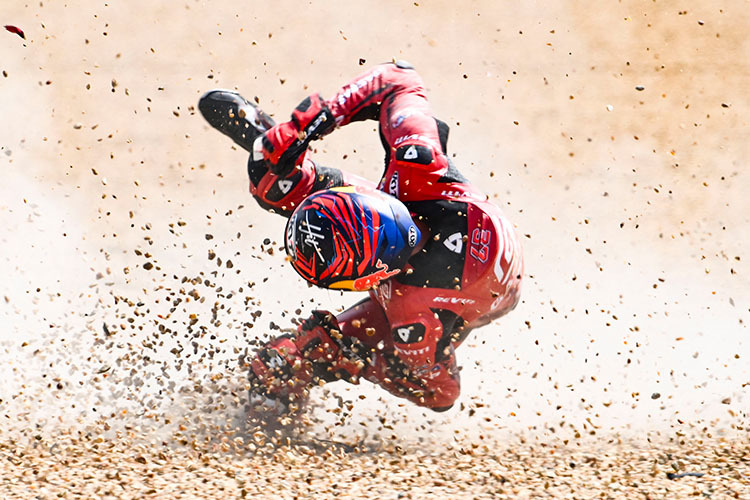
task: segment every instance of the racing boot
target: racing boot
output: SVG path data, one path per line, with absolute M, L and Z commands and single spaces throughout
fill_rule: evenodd
M 209 91 L 200 98 L 198 105 L 200 112 L 210 125 L 232 139 L 235 143 L 247 151 L 252 153 L 254 140 L 275 125 L 275 121 L 263 111 L 234 91 L 217 89 Z

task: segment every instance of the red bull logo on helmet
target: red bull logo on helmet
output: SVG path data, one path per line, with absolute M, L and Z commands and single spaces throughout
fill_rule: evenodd
M 357 278 L 353 280 L 344 280 L 336 282 L 330 285 L 329 288 L 336 289 L 346 289 L 356 291 L 365 291 L 371 289 L 381 281 L 389 278 L 399 273 L 400 269 L 389 270 L 388 266 L 379 259 L 376 264 L 377 271 L 368 275 Z

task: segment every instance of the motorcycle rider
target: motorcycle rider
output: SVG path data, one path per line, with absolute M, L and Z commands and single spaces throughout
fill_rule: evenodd
M 368 291 L 368 297 L 338 315 L 315 310 L 294 335 L 279 336 L 261 348 L 251 360 L 249 375 L 254 392 L 296 408 L 305 399 L 311 386 L 342 379 L 356 384 L 362 377 L 407 400 L 439 412 L 451 408 L 460 393 L 460 380 L 455 351 L 471 331 L 509 312 L 518 304 L 523 271 L 521 247 L 516 232 L 498 208 L 460 173 L 447 155 L 448 125 L 432 115 L 421 78 L 410 64 L 400 61 L 376 66 L 342 87 L 329 101 L 316 93 L 304 99 L 292 113 L 291 120 L 280 124 L 235 92 L 214 89 L 200 98 L 199 109 L 208 122 L 250 153 L 248 165 L 251 192 L 261 207 L 288 218 L 285 237 L 286 249 L 297 272 L 311 284 L 336 289 Z M 335 168 L 324 167 L 314 161 L 308 144 L 349 123 L 366 119 L 378 120 L 386 167 L 378 185 Z

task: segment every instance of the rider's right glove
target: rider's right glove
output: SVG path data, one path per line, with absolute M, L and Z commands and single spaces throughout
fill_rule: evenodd
M 302 158 L 310 142 L 323 136 L 335 128 L 335 122 L 332 112 L 319 94 L 313 94 L 302 101 L 292 113 L 290 121 L 276 125 L 267 131 L 262 138 L 262 150 L 264 159 L 272 173 L 284 177 L 289 174 Z
M 305 358 L 313 363 L 315 375 L 326 381 L 332 381 L 340 378 L 356 384 L 361 374 L 370 364 L 369 354 L 370 350 L 355 338 L 342 335 L 335 317 L 330 312 L 317 310 L 313 312 L 310 318 L 304 321 L 294 342 Z

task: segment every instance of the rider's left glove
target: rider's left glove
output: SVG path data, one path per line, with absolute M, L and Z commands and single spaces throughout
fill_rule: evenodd
M 264 160 L 272 173 L 284 177 L 290 173 L 294 167 L 300 163 L 310 142 L 323 136 L 335 128 L 335 120 L 330 109 L 319 94 L 313 94 L 302 101 L 292 113 L 290 121 L 276 125 L 267 131 L 262 138 L 262 151 Z

